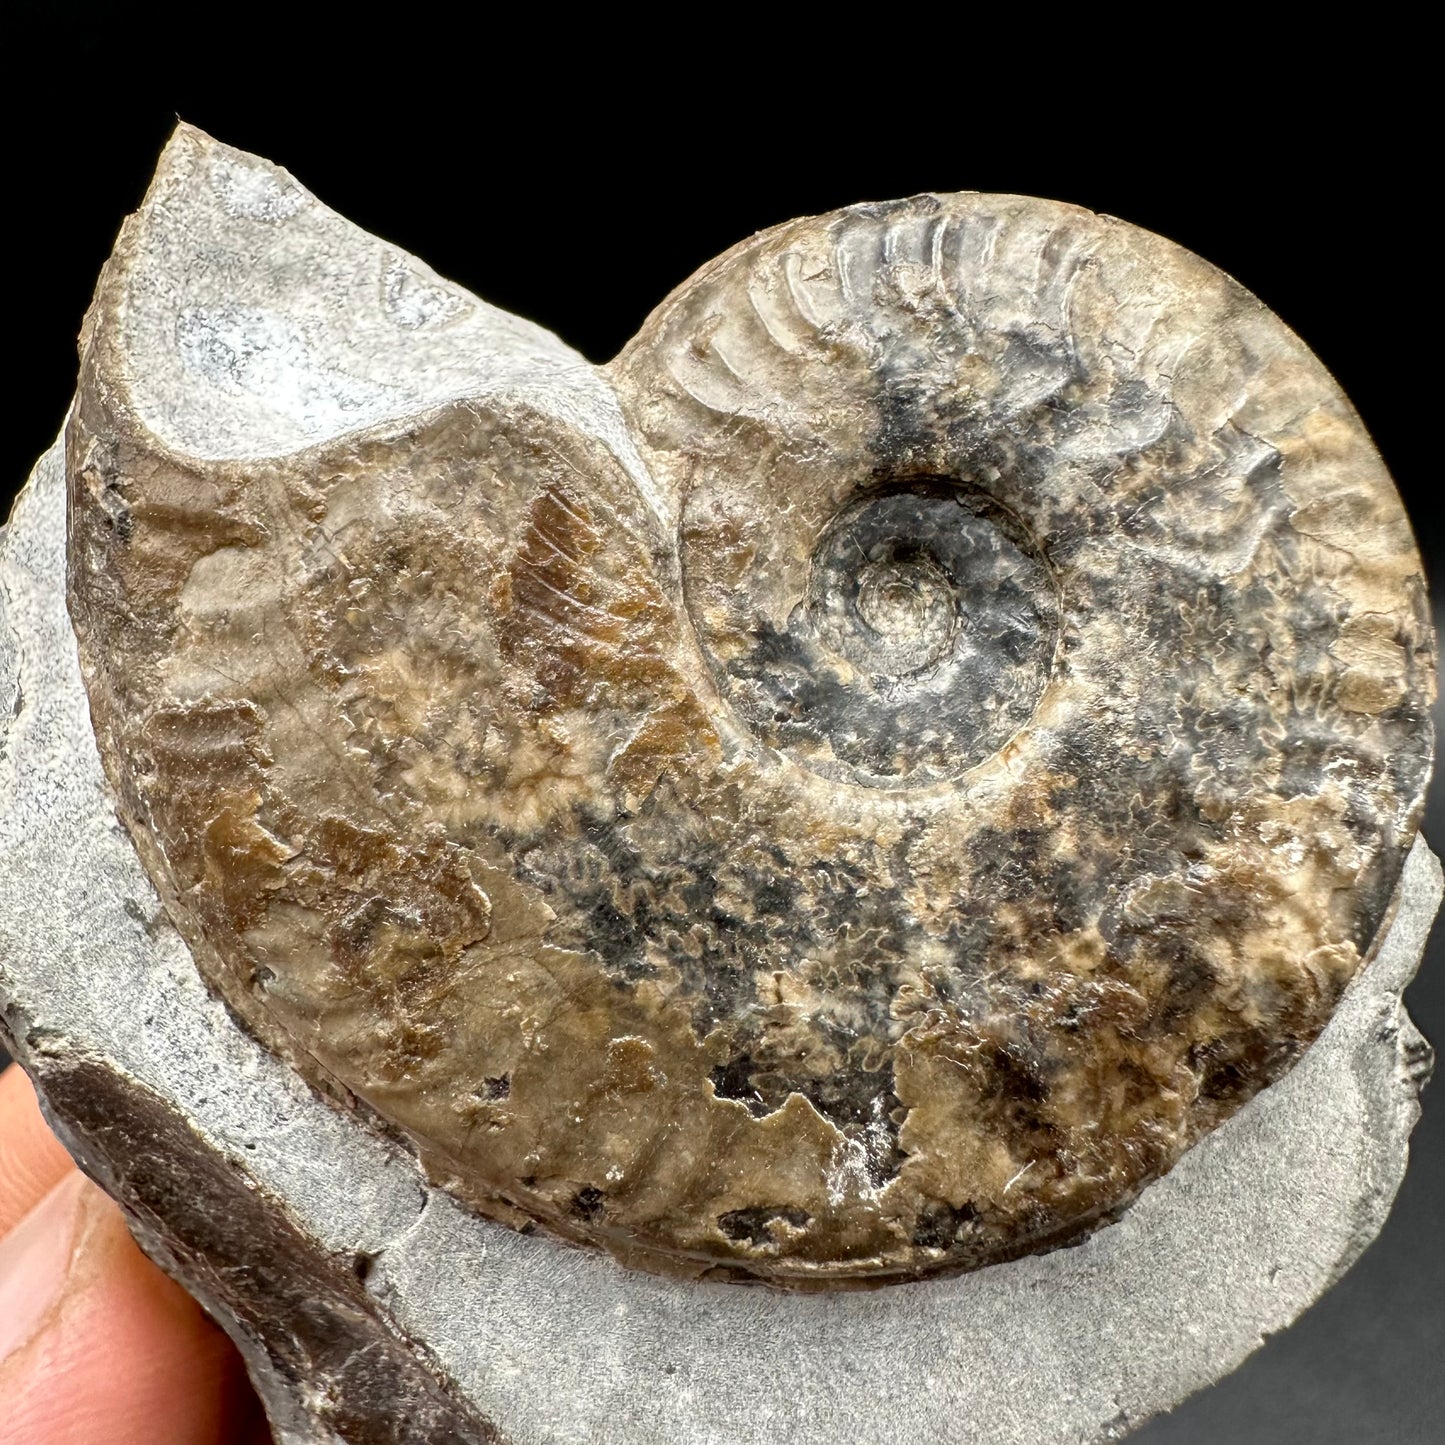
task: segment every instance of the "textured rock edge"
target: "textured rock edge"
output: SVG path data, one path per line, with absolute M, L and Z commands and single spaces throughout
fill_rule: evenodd
M 1302 1064 L 1194 1150 L 1117 1224 L 1075 1248 L 958 1278 L 859 1294 L 801 1296 L 631 1274 L 606 1258 L 489 1224 L 425 1183 L 405 1149 L 346 1118 L 252 1040 L 206 990 L 115 818 L 100 770 L 64 602 L 64 485 L 58 449 L 43 457 L 0 544 L 0 1031 L 37 1083 L 48 1114 L 81 1165 L 120 1200 L 144 1249 L 204 1303 L 241 1346 L 282 1441 L 757 1442 L 787 1438 L 809 1445 L 925 1440 L 1013 1445 L 1114 1439 L 1228 1372 L 1323 1293 L 1379 1232 L 1402 1177 L 1429 1051 L 1400 1004 L 1441 899 L 1441 869 L 1421 841 L 1409 857 L 1389 933 Z

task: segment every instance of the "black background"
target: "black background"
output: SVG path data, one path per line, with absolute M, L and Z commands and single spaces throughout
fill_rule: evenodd
M 1437 468 L 1438 222 L 1431 222 L 1422 42 L 1406 29 L 1356 16 L 1336 30 L 1317 12 L 1308 31 L 1269 44 L 1225 29 L 1243 20 L 1194 14 L 1188 40 L 1168 39 L 1149 25 L 1023 17 L 1015 29 L 983 36 L 965 12 L 825 13 L 784 39 L 782 17 L 672 11 L 649 26 L 480 11 L 463 27 L 442 10 L 332 11 L 331 28 L 299 35 L 300 10 L 161 13 L 151 7 L 10 5 L 3 64 L 7 260 L 2 305 L 12 369 L 0 432 L 0 513 L 59 427 L 75 377 L 74 335 L 122 216 L 137 205 L 175 115 L 284 165 L 334 209 L 412 252 L 491 302 L 539 321 L 598 362 L 613 356 L 660 298 L 698 266 L 754 230 L 796 215 L 926 190 L 996 189 L 1060 198 L 1116 215 L 1177 240 L 1235 275 L 1302 335 L 1353 397 L 1406 498 L 1438 597 L 1445 596 L 1445 517 Z M 1383 1237 L 1331 1295 L 1228 1380 L 1133 1437 L 1143 1445 L 1414 1445 L 1445 1438 L 1445 1100 L 1437 1091 L 1416 1134 L 1413 1167 Z M 1445 1041 L 1445 947 L 1437 934 L 1409 1003 L 1423 1030 Z M 1435 786 L 1426 830 L 1445 844 L 1445 789 Z

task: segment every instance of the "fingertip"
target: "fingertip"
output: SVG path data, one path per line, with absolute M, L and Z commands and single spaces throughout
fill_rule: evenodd
M 73 1167 L 73 1163 L 44 1120 L 33 1086 L 19 1066 L 12 1063 L 0 1073 L 0 1239 L 4 1236 L 42 1200 Z
M 88 1181 L 77 1187 L 65 1182 L 56 1192 L 54 1228 L 69 1228 L 68 1264 L 59 1294 L 39 1328 L 0 1364 L 0 1396 L 7 1404 L 0 1426 L 0 1445 L 88 1445 L 103 1439 L 110 1445 L 210 1445 L 255 1438 L 257 1408 L 234 1347 L 189 1296 L 145 1258 L 131 1238 L 117 1206 Z M 62 1218 L 67 1188 L 76 1195 L 67 1224 Z

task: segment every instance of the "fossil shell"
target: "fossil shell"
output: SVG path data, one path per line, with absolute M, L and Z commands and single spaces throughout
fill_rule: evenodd
M 632 440 L 610 444 L 512 392 L 464 397 L 286 454 L 203 459 L 160 441 L 134 406 L 137 296 L 158 251 L 152 205 L 124 233 L 88 321 L 69 445 L 72 604 L 98 737 L 124 822 L 200 965 L 239 1016 L 313 1079 L 410 1138 L 428 1170 L 481 1209 L 664 1269 L 800 1285 L 874 1282 L 984 1264 L 1075 1239 L 1110 1218 L 1309 1045 L 1375 941 L 1417 821 L 1429 766 L 1433 647 L 1420 564 L 1400 502 L 1357 417 L 1304 345 L 1233 281 L 1179 247 L 1118 221 L 1040 199 L 966 194 L 859 207 L 782 226 L 736 247 L 670 296 L 598 382 L 613 387 Z M 381 286 L 398 326 L 481 304 L 404 270 Z M 225 203 L 293 214 L 310 198 L 225 174 Z M 187 321 L 198 366 L 237 364 L 209 311 Z M 199 151 L 178 146 L 158 186 L 195 184 Z

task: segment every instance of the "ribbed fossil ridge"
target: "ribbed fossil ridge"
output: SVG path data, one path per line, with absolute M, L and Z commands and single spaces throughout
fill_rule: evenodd
M 284 455 L 201 461 L 161 442 L 136 410 L 127 306 L 163 259 L 161 203 L 181 189 L 219 185 L 214 143 L 182 131 L 103 277 L 84 336 L 81 387 L 69 431 L 72 606 L 103 757 L 137 847 L 206 974 L 248 1024 L 317 1081 L 352 1093 L 414 1142 L 428 1170 L 481 1208 L 662 1268 L 795 1284 L 871 1282 L 980 1265 L 1075 1238 L 1117 1212 L 1308 1046 L 1374 942 L 1416 825 L 1429 764 L 1433 647 L 1420 563 L 1397 494 L 1350 405 L 1300 341 L 1232 280 L 1161 238 L 1056 202 L 997 196 L 924 197 L 791 223 L 743 243 L 674 292 L 608 369 L 641 461 L 516 394 L 467 398 Z

